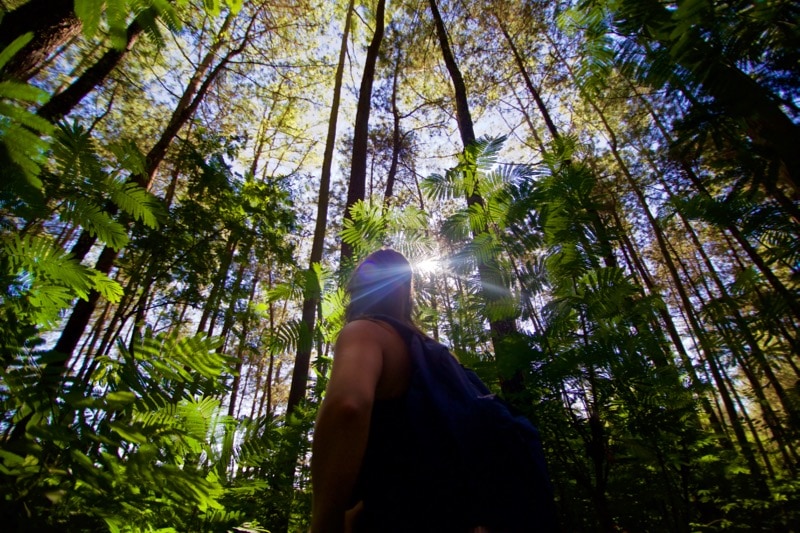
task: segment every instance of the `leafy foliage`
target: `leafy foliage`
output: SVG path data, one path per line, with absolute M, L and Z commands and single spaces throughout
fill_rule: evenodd
M 221 380 L 230 369 L 230 360 L 215 351 L 220 341 L 202 336 L 179 338 L 173 335 L 154 335 L 148 332 L 132 350 L 121 348 L 122 359 L 104 358 L 98 361 L 100 367 L 85 394 L 78 383 L 69 386 L 59 404 L 50 403 L 47 390 L 31 385 L 46 368 L 48 353 L 37 354 L 28 362 L 19 358 L 2 375 L 9 388 L 2 395 L 5 413 L 33 413 L 22 432 L 3 444 L 4 514 L 18 527 L 72 527 L 76 524 L 106 524 L 111 530 L 130 531 L 182 523 L 190 530 L 196 510 L 202 515 L 222 507 L 218 501 L 223 492 L 219 477 L 206 463 L 215 454 L 208 444 L 219 402 L 212 396 L 225 389 Z M 22 509 L 39 509 L 31 519 Z M 20 419 L 4 421 L 19 426 Z
M 388 168 L 395 180 L 394 198 L 373 197 L 354 206 L 338 235 L 361 256 L 388 244 L 414 262 L 418 323 L 427 333 L 451 345 L 460 358 L 537 423 L 544 437 L 565 531 L 647 531 L 790 530 L 797 521 L 798 393 L 798 206 L 789 163 L 797 144 L 797 2 L 617 1 L 588 0 L 570 4 L 495 2 L 484 5 L 448 4 L 448 28 L 482 127 L 509 124 L 509 137 L 485 137 L 454 156 L 442 133 L 451 128 L 452 115 L 424 21 L 411 5 L 397 5 L 390 29 L 392 71 L 377 72 L 370 190 L 376 191 Z M 32 85 L 0 82 L 0 366 L 2 515 L 11 530 L 230 531 L 306 530 L 310 508 L 309 449 L 316 406 L 324 390 L 346 301 L 340 282 L 348 269 L 330 254 L 308 271 L 299 268 L 316 191 L 316 121 L 319 109 L 303 114 L 299 102 L 318 102 L 318 80 L 328 93 L 326 46 L 313 33 L 337 6 L 307 12 L 304 1 L 245 6 L 238 2 L 80 1 L 74 5 L 85 34 L 59 51 Z M 155 138 L 180 87 L 194 87 L 195 53 L 224 43 L 237 47 L 241 61 L 227 62 L 145 191 L 130 181 L 149 172 L 141 147 Z M 90 70 L 102 38 L 122 50 L 133 21 L 165 52 L 157 57 L 139 44 L 65 123 L 50 126 L 34 113 L 53 89 Z M 292 358 L 300 345 L 314 353 L 308 399 L 289 418 L 282 414 Z M 70 358 L 51 350 L 55 335 L 65 331 L 77 301 L 102 298 Z M 307 332 L 298 319 L 303 292 L 320 296 L 318 329 Z M 99 249 L 95 242 L 120 254 L 108 276 L 88 266 Z M 212 17 L 241 9 L 247 13 L 211 36 Z M 0 69 L 28 42 L 25 36 L 0 53 Z M 416 177 L 432 165 L 448 167 L 417 185 Z M 783 135 L 764 136 L 783 116 Z M 557 126 L 541 127 L 540 116 L 549 112 Z M 518 58 L 502 47 L 519 41 Z
M 0 84 L 0 166 L 4 183 L 2 201 L 13 205 L 17 200 L 16 196 L 30 203 L 40 204 L 42 200 L 38 191 L 42 187 L 38 175 L 45 160 L 45 154 L 49 145 L 46 136 L 53 132 L 53 125 L 38 117 L 26 108 L 28 103 L 44 104 L 50 97 L 45 91 L 29 85 L 4 79 Z M 28 34 L 18 38 L 0 52 L 0 69 L 33 38 Z

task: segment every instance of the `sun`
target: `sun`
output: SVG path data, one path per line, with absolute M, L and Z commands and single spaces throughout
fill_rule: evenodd
M 437 257 L 432 258 L 428 258 L 414 263 L 414 270 L 421 274 L 431 274 L 443 271 L 444 266 L 441 260 Z

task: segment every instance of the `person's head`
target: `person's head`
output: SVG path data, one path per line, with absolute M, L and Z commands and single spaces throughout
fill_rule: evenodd
M 347 287 L 350 300 L 346 310 L 345 318 L 348 322 L 361 316 L 378 315 L 386 315 L 408 323 L 412 323 L 411 315 L 412 311 L 411 286 L 412 282 L 412 272 L 411 265 L 402 254 L 390 249 L 383 249 L 372 253 L 359 264 L 353 273 Z

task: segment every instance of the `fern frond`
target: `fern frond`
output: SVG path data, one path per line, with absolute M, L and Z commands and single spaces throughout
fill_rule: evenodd
M 484 137 L 477 140 L 465 148 L 462 162 L 474 165 L 479 172 L 488 172 L 496 163 L 501 149 L 506 140 L 506 136 L 494 137 L 496 138 Z
M 3 240 L 3 252 L 8 257 L 9 273 L 13 276 L 28 274 L 32 279 L 29 294 L 32 303 L 48 316 L 68 306 L 73 297 L 87 298 L 90 290 L 98 290 L 110 298 L 117 299 L 121 294 L 121 288 L 106 276 L 75 261 L 69 254 L 45 237 L 27 235 L 22 237 L 15 235 Z
M 266 298 L 267 302 L 274 302 L 288 300 L 299 300 L 303 295 L 303 285 L 292 280 L 291 280 L 276 284 L 266 292 Z
M 95 270 L 91 270 L 90 275 L 93 285 L 93 289 L 97 291 L 100 295 L 102 297 L 112 303 L 118 303 L 121 299 L 123 294 L 123 290 L 120 284 L 103 273 Z
M 117 160 L 118 165 L 123 169 L 127 171 L 134 176 L 144 175 L 146 172 L 146 157 L 142 153 L 134 142 L 130 140 L 126 140 L 112 143 L 108 147 Z
M 119 250 L 128 243 L 129 238 L 125 227 L 110 217 L 108 213 L 98 206 L 82 199 L 76 199 L 65 204 L 59 215 L 62 221 L 81 226 L 92 235 L 95 236 L 114 250 Z
M 301 328 L 305 328 L 305 324 L 297 320 L 291 320 L 281 323 L 272 333 L 270 340 L 270 348 L 276 352 L 294 351 L 297 347 L 301 337 Z
M 159 19 L 170 28 L 171 31 L 176 32 L 181 29 L 182 23 L 174 6 L 168 0 L 149 0 L 149 4 L 157 11 Z M 208 7 L 205 0 L 203 4 L 206 9 L 208 13 Z
M 356 251 L 371 251 L 383 245 L 386 239 L 387 231 L 387 221 L 379 205 L 371 205 L 363 201 L 359 201 L 350 208 L 351 218 L 345 219 L 343 228 L 340 234 L 343 241 L 353 246 Z
M 17 82 L 7 81 L 0 81 L 0 97 L 9 99 L 38 104 L 43 104 L 48 100 L 49 94 L 45 91 L 39 88 L 29 85 Z
M 486 205 L 474 204 L 467 208 L 467 211 L 469 219 L 469 225 L 473 234 L 484 232 L 488 222 Z
M 52 157 L 56 161 L 61 180 L 88 180 L 101 186 L 105 174 L 102 170 L 100 160 L 97 154 L 97 147 L 91 132 L 76 121 L 72 124 L 60 123 L 55 135 L 55 141 L 52 147 Z
M 458 192 L 453 181 L 453 175 L 447 173 L 444 175 L 433 173 L 420 182 L 420 186 L 424 193 L 427 199 L 437 201 L 448 200 L 458 196 Z
M 196 400 L 192 399 L 187 399 L 183 401 L 178 405 L 176 413 L 180 419 L 182 428 L 187 434 L 201 442 L 205 442 L 220 405 L 219 399 L 211 397 L 204 397 Z
M 470 235 L 470 213 L 465 209 L 454 213 L 443 222 L 441 230 L 443 236 L 451 243 L 460 243 L 467 239 Z
M 153 195 L 135 183 L 129 182 L 122 183 L 113 179 L 109 179 L 107 183 L 109 185 L 109 189 L 112 201 L 122 210 L 137 219 L 142 221 L 148 227 L 155 229 L 159 227 L 159 220 L 163 214 L 163 206 L 159 200 Z
M 74 0 L 74 11 L 76 16 L 81 20 L 84 36 L 90 39 L 95 35 L 99 27 L 102 13 L 103 15 L 105 0 Z
M 4 49 L 0 53 L 0 70 L 7 64 L 9 60 L 25 46 L 29 43 L 34 36 L 32 32 L 29 32 L 18 37 L 13 41 Z

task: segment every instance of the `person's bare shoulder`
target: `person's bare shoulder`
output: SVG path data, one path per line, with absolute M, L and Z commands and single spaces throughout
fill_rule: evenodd
M 377 387 L 377 396 L 382 399 L 395 397 L 404 393 L 408 385 L 410 370 L 410 361 L 408 349 L 399 332 L 391 325 L 383 321 L 372 319 L 358 319 L 347 324 L 340 335 L 340 340 L 336 343 L 342 342 L 342 346 L 352 347 L 356 345 L 378 347 L 382 356 L 383 368 Z
M 387 330 L 387 326 L 372 320 L 366 319 L 356 319 L 346 324 L 340 332 L 337 338 L 337 344 L 357 341 L 378 342 L 382 343 L 391 334 L 391 330 Z

